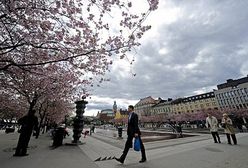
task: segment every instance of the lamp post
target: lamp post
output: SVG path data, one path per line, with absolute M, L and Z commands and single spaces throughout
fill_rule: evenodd
M 83 96 L 81 100 L 75 102 L 76 106 L 76 116 L 73 121 L 74 121 L 73 126 L 73 139 L 72 143 L 76 144 L 80 144 L 81 142 L 79 140 L 81 136 L 84 125 L 83 116 L 84 110 L 86 106 L 86 105 L 88 102 L 83 99 L 87 98 Z

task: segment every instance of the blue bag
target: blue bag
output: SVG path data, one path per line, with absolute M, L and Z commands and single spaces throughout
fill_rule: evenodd
M 134 143 L 134 150 L 136 151 L 140 151 L 141 147 L 140 146 L 140 139 L 139 138 L 135 138 Z

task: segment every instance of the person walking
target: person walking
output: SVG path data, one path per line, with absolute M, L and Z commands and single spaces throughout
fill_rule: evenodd
M 232 121 L 225 112 L 223 115 L 222 122 L 222 126 L 224 129 L 225 133 L 227 137 L 228 143 L 229 144 L 231 145 L 232 143 L 231 144 L 231 139 L 230 137 L 231 135 L 234 145 L 237 145 L 237 141 L 234 128 L 233 126 L 233 122 Z
M 27 153 L 28 142 L 29 143 L 31 135 L 32 135 L 33 130 L 38 131 L 38 119 L 35 115 L 35 110 L 31 110 L 28 114 L 18 120 L 18 123 L 21 125 L 20 134 L 17 146 L 15 152 L 16 153 L 12 156 L 25 156 L 29 155 Z
M 123 164 L 127 155 L 129 148 L 132 148 L 132 141 L 134 137 L 137 138 L 139 138 L 140 142 L 141 152 L 141 160 L 138 162 L 142 163 L 147 161 L 146 156 L 145 149 L 143 143 L 141 139 L 141 134 L 140 130 L 138 126 L 138 115 L 132 111 L 134 110 L 134 105 L 129 105 L 128 108 L 129 115 L 128 118 L 127 135 L 128 135 L 123 152 L 120 158 L 115 158 L 117 161 Z
M 220 138 L 218 132 L 218 119 L 217 121 L 216 117 L 212 116 L 209 112 L 208 115 L 208 117 L 206 119 L 206 127 L 211 129 L 210 130 L 210 131 L 214 140 L 214 143 L 221 143 Z M 218 138 L 218 142 L 217 140 Z

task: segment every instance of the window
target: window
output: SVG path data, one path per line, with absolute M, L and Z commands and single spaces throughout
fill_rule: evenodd
M 245 92 L 243 88 L 240 89 L 240 90 L 242 94 L 245 94 Z
M 240 89 L 238 90 L 237 91 L 237 95 L 241 95 L 242 94 Z
M 247 93 L 247 88 L 244 88 L 244 91 L 246 95 Z

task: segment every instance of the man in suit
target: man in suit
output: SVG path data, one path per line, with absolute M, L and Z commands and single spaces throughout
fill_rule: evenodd
M 123 149 L 123 153 L 120 158 L 115 158 L 117 161 L 123 164 L 129 150 L 129 148 L 132 148 L 132 141 L 134 137 L 137 138 L 139 138 L 141 147 L 141 153 L 142 159 L 138 162 L 142 163 L 146 161 L 146 157 L 145 150 L 143 143 L 140 136 L 141 134 L 140 130 L 138 126 L 138 116 L 137 114 L 133 112 L 134 108 L 134 106 L 130 105 L 128 107 L 129 117 L 128 115 L 128 120 L 127 135 L 128 135 L 124 150 Z

